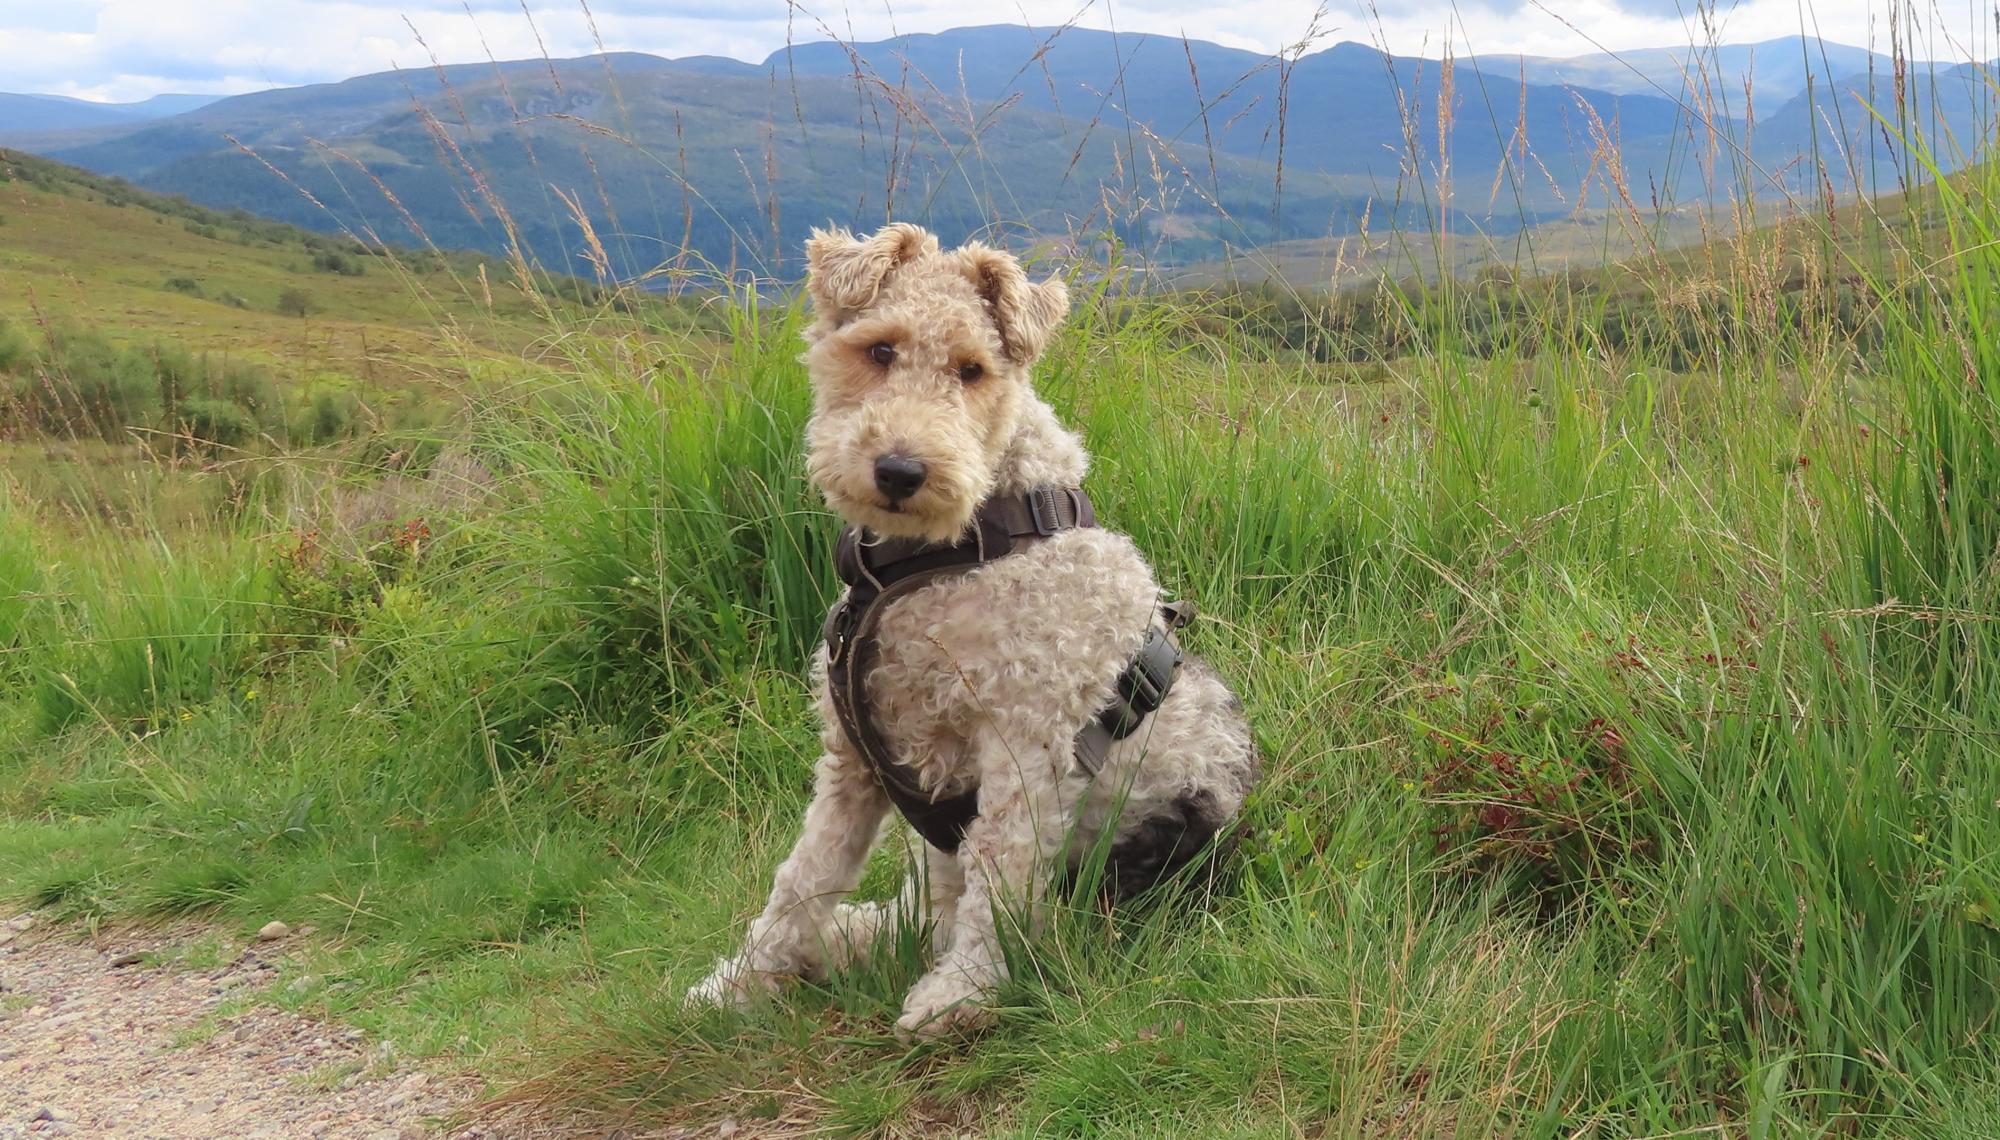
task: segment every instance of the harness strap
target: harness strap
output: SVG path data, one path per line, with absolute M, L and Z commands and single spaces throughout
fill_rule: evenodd
M 845 601 L 829 617 L 829 627 L 844 616 L 856 617 L 828 639 L 828 681 L 832 701 L 844 732 L 860 753 L 895 808 L 927 842 L 943 851 L 955 851 L 966 829 L 978 814 L 976 788 L 940 800 L 922 786 L 912 770 L 897 760 L 892 745 L 880 734 L 869 706 L 865 678 L 874 665 L 878 643 L 875 634 L 887 602 L 919 588 L 952 568 L 940 566 L 924 573 L 904 575 L 878 593 L 872 602 L 856 611 Z
M 1094 527 L 1097 521 L 1089 498 L 1081 489 L 1040 487 L 1022 495 L 997 497 L 983 503 L 965 540 L 946 547 L 911 539 L 869 539 L 853 527 L 842 532 L 836 551 L 836 568 L 849 589 L 828 615 L 823 631 L 827 649 L 829 691 L 842 728 L 897 809 L 925 841 L 945 852 L 955 851 L 978 810 L 976 788 L 940 800 L 924 787 L 877 728 L 867 696 L 865 679 L 877 660 L 877 628 L 889 602 L 944 577 L 961 573 L 1069 529 Z M 1169 634 L 1192 618 L 1191 607 L 1169 605 L 1162 610 L 1166 625 L 1150 628 L 1145 645 L 1118 680 L 1114 701 L 1077 734 L 1074 749 L 1078 765 L 1092 778 L 1100 771 L 1112 742 L 1130 735 L 1162 702 L 1183 657 Z
M 1194 620 L 1194 608 L 1191 603 L 1179 602 L 1161 606 L 1163 625 L 1152 625 L 1139 652 L 1117 680 L 1113 701 L 1079 730 L 1073 745 L 1078 765 L 1093 779 L 1100 772 L 1113 743 L 1135 734 L 1146 716 L 1157 710 L 1162 704 L 1185 657 L 1170 634 Z

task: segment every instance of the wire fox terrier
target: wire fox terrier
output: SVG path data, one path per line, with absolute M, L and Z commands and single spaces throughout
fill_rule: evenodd
M 806 335 L 815 407 L 807 430 L 809 475 L 847 525 L 837 562 L 849 589 L 832 613 L 813 667 L 824 746 L 803 828 L 741 950 L 688 992 L 690 1006 L 736 1004 L 790 976 L 815 976 L 843 964 L 901 921 L 929 929 L 933 966 L 907 993 L 898 1031 L 923 1036 L 983 1028 L 992 1015 L 982 1004 L 1007 977 L 1000 932 L 1011 921 L 1033 931 L 1048 887 L 1105 845 L 1104 886 L 1115 899 L 1132 896 L 1198 859 L 1214 859 L 1258 772 L 1255 748 L 1238 700 L 1212 670 L 1174 645 L 1179 609 L 1164 606 L 1150 566 L 1129 538 L 1098 527 L 1081 485 L 1089 457 L 1030 386 L 1030 370 L 1069 308 L 1061 280 L 1031 283 L 1013 255 L 974 242 L 946 253 L 923 228 L 898 223 L 860 240 L 843 231 L 817 232 L 808 242 L 808 288 L 817 319 Z M 846 903 L 891 812 L 900 812 L 924 841 L 922 863 L 893 903 Z

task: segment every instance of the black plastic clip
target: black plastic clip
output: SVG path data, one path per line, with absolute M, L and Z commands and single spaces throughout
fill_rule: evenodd
M 1036 488 L 1028 494 L 1030 510 L 1037 534 L 1043 537 L 1053 536 L 1064 528 L 1061 518 L 1057 498 L 1057 489 L 1045 486 Z
M 837 666 L 845 655 L 852 632 L 854 611 L 851 598 L 844 595 L 829 614 L 823 633 L 828 649 L 828 666 Z

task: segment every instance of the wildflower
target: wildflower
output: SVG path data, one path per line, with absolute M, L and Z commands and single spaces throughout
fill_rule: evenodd
M 254 702 L 258 697 L 258 689 L 254 686 L 245 690 L 242 698 L 246 701 Z

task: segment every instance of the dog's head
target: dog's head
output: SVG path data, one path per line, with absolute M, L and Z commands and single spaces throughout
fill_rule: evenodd
M 953 542 L 965 532 L 980 502 L 992 491 L 1000 464 L 1030 394 L 1028 372 L 1068 310 L 1067 290 L 1058 279 L 1032 284 L 1013 255 L 975 242 L 944 252 L 934 236 L 914 225 L 893 224 L 864 239 L 840 230 L 815 232 L 807 244 L 809 293 L 818 319 L 806 335 L 815 409 L 808 429 L 809 473 L 836 513 L 881 535 Z

